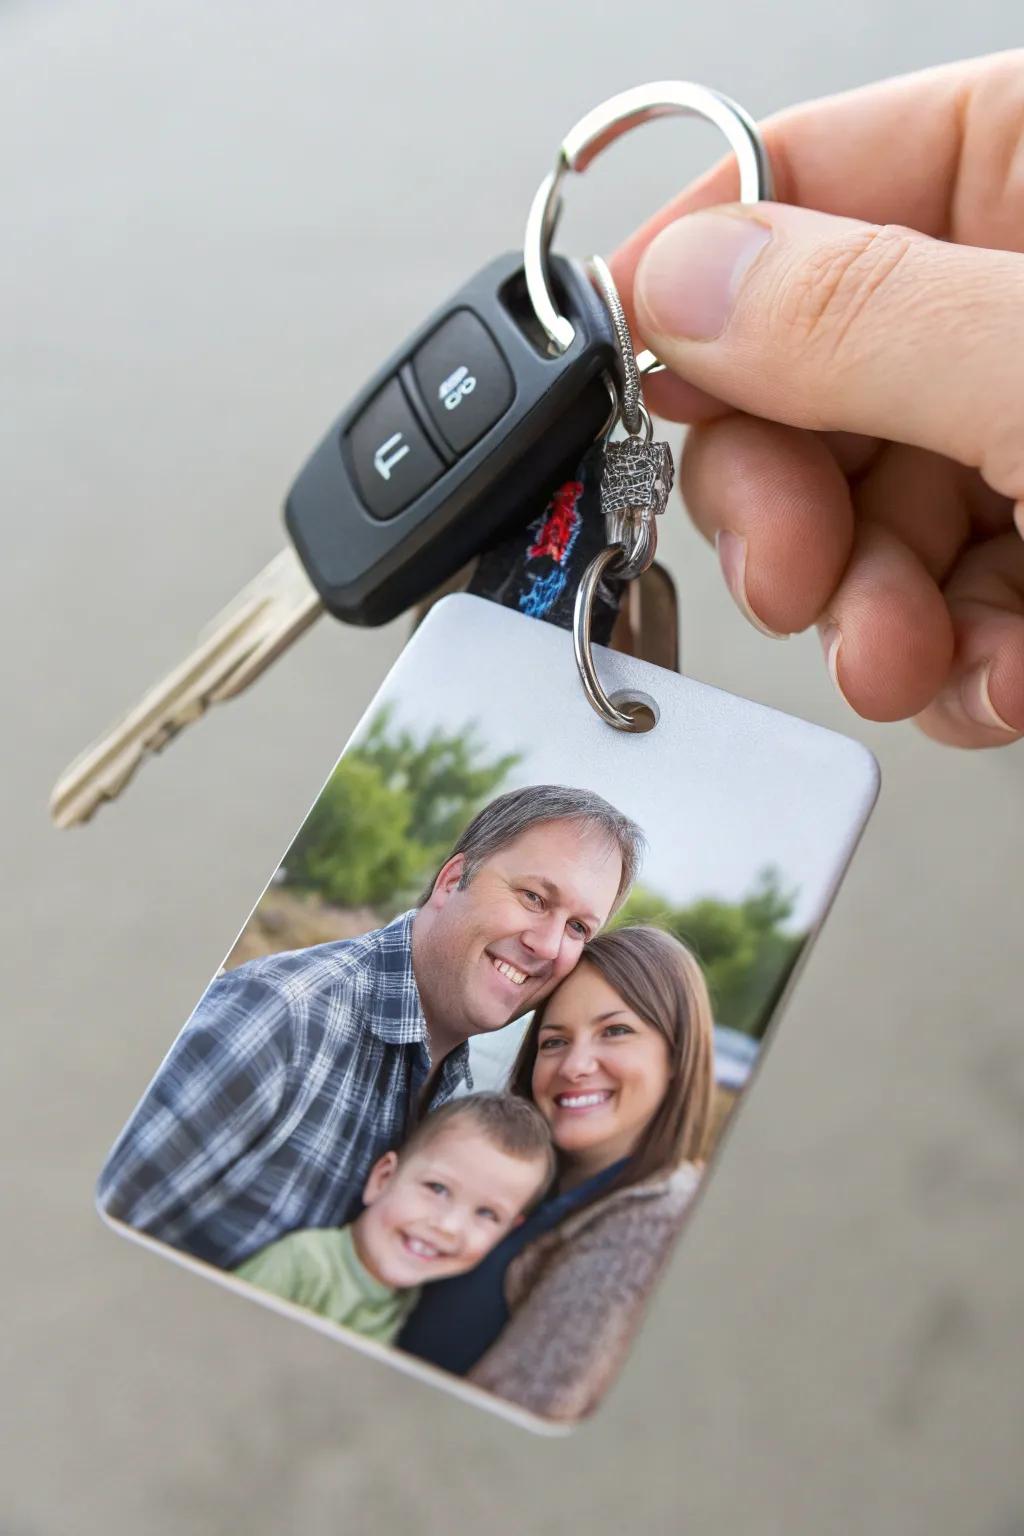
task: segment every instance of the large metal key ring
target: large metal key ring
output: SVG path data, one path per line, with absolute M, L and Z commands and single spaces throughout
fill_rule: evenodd
M 740 105 L 721 93 L 691 82 L 663 81 L 639 86 L 611 97 L 580 119 L 562 141 L 554 170 L 542 181 L 530 208 L 524 242 L 524 269 L 529 296 L 539 322 L 558 354 L 570 348 L 576 334 L 569 320 L 559 311 L 550 283 L 548 258 L 561 208 L 561 187 L 568 172 L 582 173 L 610 143 L 638 126 L 657 117 L 676 115 L 700 117 L 720 128 L 737 157 L 740 176 L 740 202 L 752 203 L 773 198 L 772 171 L 757 126 Z M 643 351 L 636 360 L 642 374 L 661 366 L 650 351 Z

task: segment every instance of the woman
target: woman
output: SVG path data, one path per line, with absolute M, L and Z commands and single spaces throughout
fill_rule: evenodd
M 601 935 L 588 945 L 576 969 L 535 1013 L 512 1072 L 510 1089 L 534 1102 L 548 1121 L 560 1162 L 550 1196 L 471 1274 L 430 1286 L 399 1342 L 402 1346 L 541 1416 L 571 1422 L 592 1411 L 617 1371 L 697 1185 L 713 1093 L 713 1031 L 707 989 L 698 962 L 675 938 L 655 928 L 635 927 Z

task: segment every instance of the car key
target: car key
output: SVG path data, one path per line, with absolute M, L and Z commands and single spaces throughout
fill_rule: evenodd
M 585 115 L 561 142 L 553 170 L 539 186 L 527 222 L 523 253 L 498 259 L 474 278 L 391 358 L 332 428 L 295 481 L 286 503 L 286 520 L 295 548 L 283 550 L 202 634 L 194 652 L 63 774 L 51 797 L 51 814 L 62 827 L 86 820 L 105 799 L 116 797 L 148 753 L 155 752 L 212 703 L 239 693 L 312 622 L 323 607 L 348 623 L 379 624 L 430 595 L 476 555 L 537 515 L 539 499 L 564 484 L 590 444 L 619 417 L 621 385 L 625 424 L 630 431 L 631 401 L 609 312 L 579 266 L 551 254 L 565 175 L 583 171 L 615 138 L 652 118 L 668 114 L 701 117 L 721 128 L 738 160 L 740 201 L 772 197 L 771 169 L 756 125 L 734 101 L 697 84 L 668 80 L 622 92 Z M 545 558 L 557 546 L 555 564 L 530 597 L 569 580 L 563 546 L 544 537 Z M 593 631 L 600 581 L 589 584 L 585 628 Z M 646 353 L 636 362 L 644 373 L 658 362 Z
M 537 499 L 573 469 L 616 405 L 611 379 L 618 366 L 618 353 L 607 310 L 581 267 L 563 260 L 554 262 L 554 279 L 573 310 L 574 342 L 564 353 L 555 351 L 537 322 L 527 292 L 520 253 L 494 260 L 407 341 L 336 422 L 298 476 L 287 498 L 285 517 L 289 533 L 326 610 L 347 623 L 380 625 L 419 601 L 489 543 L 523 520 Z
M 426 597 L 490 542 L 535 515 L 537 501 L 571 472 L 614 410 L 617 351 L 609 314 L 580 264 L 553 257 L 550 275 L 574 327 L 574 343 L 564 352 L 552 346 L 536 319 L 528 296 L 520 251 L 492 261 L 420 327 L 384 365 L 333 425 L 298 475 L 286 499 L 285 520 L 295 548 L 282 551 L 203 632 L 190 655 L 64 772 L 51 794 L 51 815 L 59 827 L 85 822 L 105 800 L 117 797 L 147 755 L 157 751 L 210 706 L 242 691 L 325 610 L 349 624 L 380 625 Z

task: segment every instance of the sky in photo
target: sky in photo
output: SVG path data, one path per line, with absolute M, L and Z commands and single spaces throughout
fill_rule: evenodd
M 423 739 L 436 727 L 452 733 L 473 723 L 486 761 L 514 751 L 522 755 L 504 787 L 543 782 L 583 785 L 596 790 L 639 823 L 650 841 L 640 883 L 678 905 L 707 896 L 735 902 L 751 891 L 762 868 L 775 866 L 785 889 L 797 893 L 791 928 L 805 929 L 819 920 L 854 838 L 874 771 L 866 752 L 844 737 L 710 688 L 616 656 L 611 664 L 633 670 L 663 698 L 662 722 L 648 735 L 624 737 L 601 722 L 583 699 L 567 634 L 474 599 L 458 598 L 446 614 L 437 610 L 399 663 L 359 727 L 362 732 L 384 701 L 392 705 L 394 724 Z

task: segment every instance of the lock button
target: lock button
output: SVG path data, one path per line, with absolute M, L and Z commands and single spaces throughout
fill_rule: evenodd
M 446 444 L 459 455 L 473 445 L 504 415 L 516 394 L 510 369 L 492 336 L 478 317 L 466 308 L 451 314 L 415 353 L 412 360 L 415 379 L 432 422 Z
M 364 409 L 347 434 L 349 452 L 355 480 L 362 500 L 369 511 L 379 519 L 394 517 L 438 478 L 445 466 L 426 436 L 407 400 L 399 378 L 392 378 Z
M 520 251 L 494 259 L 423 322 L 385 362 L 335 421 L 295 479 L 285 503 L 286 524 L 300 559 L 329 612 L 348 623 L 375 625 L 389 621 L 444 583 L 482 549 L 524 523 L 573 472 L 609 417 L 606 375 L 614 375 L 619 353 L 608 310 L 582 267 L 552 256 L 553 281 L 576 338 L 566 353 L 552 356 L 545 345 L 527 291 Z

